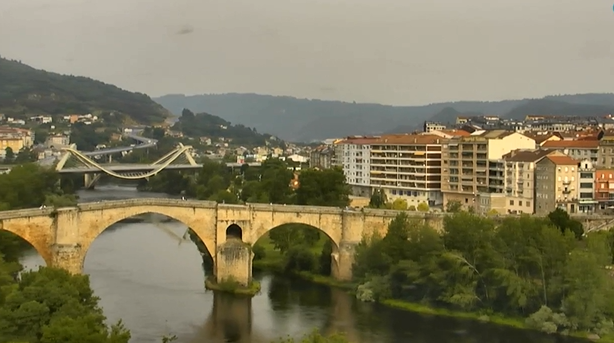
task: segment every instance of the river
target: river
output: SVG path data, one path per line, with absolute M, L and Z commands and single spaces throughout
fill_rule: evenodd
M 291 279 L 263 274 L 254 276 L 261 281 L 262 291 L 252 299 L 216 294 L 205 290 L 201 256 L 193 243 L 180 238 L 187 228 L 179 222 L 159 223 L 119 223 L 104 232 L 92 245 L 86 257 L 84 271 L 90 275 L 92 286 L 110 323 L 122 319 L 132 333 L 132 343 L 157 343 L 165 333 L 178 336 L 178 343 L 220 343 L 225 342 L 268 343 L 281 336 L 297 336 L 316 328 L 329 332 L 343 331 L 353 343 L 483 343 L 568 343 L 581 341 L 482 324 L 419 315 L 374 304 L 362 303 L 340 290 Z M 127 187 L 107 186 L 96 190 L 79 192 L 81 201 L 90 201 L 142 197 L 158 197 L 163 195 L 139 192 Z M 32 250 L 22 260 L 27 269 L 34 269 L 45 262 Z

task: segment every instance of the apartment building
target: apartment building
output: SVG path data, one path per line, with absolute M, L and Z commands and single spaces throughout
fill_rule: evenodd
M 597 208 L 597 202 L 595 198 L 595 174 L 596 170 L 593 163 L 588 159 L 580 161 L 577 168 L 578 172 L 578 212 L 583 213 L 594 213 Z
M 34 134 L 30 130 L 6 126 L 2 126 L 0 129 L 0 150 L 4 151 L 9 147 L 15 154 L 19 151 L 24 148 L 29 148 L 33 146 L 34 138 Z
M 327 169 L 332 167 L 333 163 L 334 152 L 335 152 L 333 145 L 322 145 L 313 149 L 310 153 L 309 164 L 310 168 L 314 168 Z
M 557 208 L 561 208 L 570 213 L 576 213 L 578 193 L 577 188 L 577 173 L 578 161 L 568 156 L 551 156 L 549 155 L 536 163 L 535 172 L 535 213 L 539 215 L 546 215 Z
M 606 132 L 601 139 L 598 144 L 598 159 L 597 163 L 601 168 L 608 169 L 614 168 L 614 132 Z
M 358 196 L 371 196 L 370 176 L 371 156 L 371 144 L 377 141 L 379 137 L 349 137 L 337 143 L 336 144 L 337 163 L 342 166 L 347 182 L 350 186 L 353 195 Z
M 597 210 L 602 211 L 609 209 L 607 208 L 614 207 L 614 169 L 595 169 L 595 196 L 594 198 L 597 203 Z
M 504 155 L 515 149 L 522 149 L 529 150 L 535 148 L 535 140 L 517 132 L 502 130 L 495 130 L 485 131 L 474 132 L 465 136 L 459 136 L 448 139 L 442 146 L 442 190 L 444 203 L 451 201 L 458 201 L 466 208 L 478 206 L 481 202 L 476 202 L 479 193 L 483 201 L 489 202 L 494 199 L 488 199 L 490 193 L 499 194 L 498 199 L 504 197 L 505 181 L 505 163 L 503 159 Z
M 565 156 L 562 152 L 554 150 L 542 150 L 536 149 L 534 150 L 514 150 L 503 156 L 505 163 L 505 191 L 506 199 L 504 208 L 497 211 L 509 213 L 527 213 L 531 214 L 535 212 L 535 203 L 534 199 L 535 187 L 535 179 L 534 181 L 536 163 L 547 156 Z
M 551 140 L 546 142 L 542 145 L 542 149 L 556 149 L 561 151 L 572 158 L 578 160 L 588 159 L 594 163 L 598 163 L 599 144 L 599 140 L 561 140 L 555 141 Z
M 379 188 L 384 191 L 390 201 L 399 198 L 405 199 L 411 207 L 424 202 L 432 206 L 440 206 L 444 204 L 441 192 L 441 166 L 442 160 L 441 151 L 443 138 L 437 135 L 425 134 L 407 134 L 405 135 L 386 135 L 371 144 L 371 160 L 370 183 L 373 189 Z

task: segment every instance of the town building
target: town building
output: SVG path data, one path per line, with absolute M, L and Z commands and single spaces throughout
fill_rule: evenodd
M 402 134 L 400 135 L 386 135 L 371 143 L 371 157 L 370 184 L 373 189 L 381 189 L 386 195 L 389 201 L 393 201 L 398 198 L 406 200 L 409 206 L 416 206 L 421 203 L 426 203 L 430 206 L 443 206 L 443 198 L 441 192 L 441 165 L 442 161 L 441 152 L 443 138 L 437 135 L 425 134 Z
M 561 208 L 570 213 L 576 213 L 578 193 L 577 188 L 577 173 L 578 161 L 568 156 L 548 156 L 536 163 L 535 172 L 535 213 L 539 215 L 546 215 L 557 208 Z
M 601 168 L 608 169 L 614 168 L 614 132 L 606 132 L 601 139 L 598 144 L 598 159 L 597 163 Z
M 34 140 L 34 135 L 32 131 L 27 129 L 16 128 L 5 126 L 0 126 L 0 150 L 4 151 L 9 147 L 15 153 L 19 152 L 22 148 L 32 148 Z
M 527 213 L 531 214 L 535 212 L 535 203 L 534 199 L 535 187 L 535 179 L 534 181 L 536 163 L 548 155 L 559 156 L 565 156 L 562 152 L 554 150 L 542 150 L 537 149 L 533 150 L 514 150 L 502 157 L 505 162 L 505 174 L 506 180 L 505 185 L 505 192 L 506 198 L 505 203 L 505 207 L 497 210 L 503 213 Z
M 599 140 L 566 140 L 564 139 L 556 141 L 552 140 L 546 142 L 542 145 L 542 149 L 556 149 L 561 151 L 572 158 L 578 160 L 588 159 L 594 163 L 598 163 L 599 144 Z
M 603 211 L 614 208 L 614 169 L 596 169 L 595 174 L 595 195 L 594 197 L 597 202 L 597 208 L 599 211 Z
M 578 212 L 583 213 L 594 213 L 597 209 L 597 201 L 595 198 L 595 174 L 596 170 L 593 163 L 588 159 L 584 159 L 578 165 Z
M 49 148 L 60 148 L 65 147 L 70 145 L 70 139 L 68 135 L 59 134 L 56 134 L 48 136 L 45 142 L 45 146 Z
M 444 205 L 451 201 L 458 201 L 466 208 L 475 208 L 478 194 L 482 193 L 481 197 L 486 199 L 488 193 L 497 193 L 500 197 L 504 196 L 505 182 L 503 154 L 504 155 L 515 149 L 535 149 L 535 140 L 516 132 L 503 130 L 493 130 L 487 131 L 479 130 L 467 135 L 450 138 L 442 145 L 442 188 Z
M 310 168 L 314 168 L 327 169 L 333 166 L 334 153 L 335 151 L 333 145 L 322 145 L 317 147 L 310 152 L 309 165 Z
M 444 124 L 436 122 L 432 122 L 426 121 L 424 124 L 423 132 L 429 133 L 433 131 L 437 131 L 446 130 L 447 126 Z
M 370 185 L 371 153 L 371 144 L 377 141 L 379 137 L 368 137 L 357 136 L 353 137 L 349 137 L 335 144 L 335 148 L 336 162 L 342 166 L 344 174 L 346 178 L 346 182 L 350 185 L 352 194 L 358 196 L 370 196 L 372 192 Z

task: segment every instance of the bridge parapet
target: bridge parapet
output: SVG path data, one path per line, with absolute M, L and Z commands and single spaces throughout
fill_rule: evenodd
M 117 208 L 121 208 L 129 206 L 163 206 L 186 207 L 209 208 L 215 208 L 218 204 L 213 201 L 185 200 L 170 198 L 135 198 L 137 199 L 115 200 L 97 202 L 83 203 L 78 204 L 78 208 L 83 211 L 92 210 L 99 210 Z
M 249 204 L 250 207 L 257 211 L 270 211 L 275 212 L 294 213 L 325 214 L 336 214 L 340 215 L 343 211 L 341 208 L 333 207 L 313 206 L 291 205 L 283 205 L 275 204 L 271 205 L 253 204 Z

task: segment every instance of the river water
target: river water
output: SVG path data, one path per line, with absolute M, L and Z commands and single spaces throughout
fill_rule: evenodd
M 265 275 L 254 275 L 261 281 L 262 291 L 252 299 L 218 294 L 205 290 L 201 256 L 193 243 L 180 238 L 187 228 L 179 222 L 164 223 L 118 223 L 106 230 L 92 245 L 86 257 L 84 271 L 91 276 L 91 284 L 110 323 L 122 319 L 132 333 L 132 343 L 161 342 L 162 335 L 173 334 L 179 337 L 177 343 L 220 343 L 225 342 L 268 343 L 281 336 L 295 336 L 306 333 L 315 328 L 328 332 L 344 332 L 353 343 L 518 343 L 552 343 L 580 341 L 481 324 L 419 315 L 374 304 L 361 303 L 342 291 L 287 278 Z M 143 193 L 127 187 L 109 186 L 92 191 L 80 192 L 81 201 L 88 201 L 142 197 L 157 197 L 161 194 Z M 27 269 L 34 269 L 45 262 L 34 252 L 30 252 L 22 260 Z

